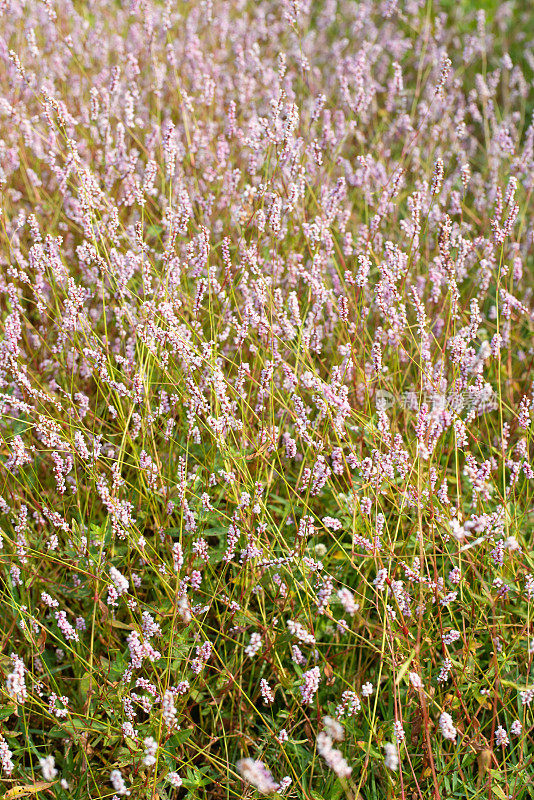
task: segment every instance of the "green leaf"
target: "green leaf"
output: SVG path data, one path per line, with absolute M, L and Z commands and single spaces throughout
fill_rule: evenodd
M 169 750 L 180 745 L 190 737 L 193 731 L 191 728 L 186 728 L 188 729 L 179 730 L 174 733 L 165 744 L 165 750 Z

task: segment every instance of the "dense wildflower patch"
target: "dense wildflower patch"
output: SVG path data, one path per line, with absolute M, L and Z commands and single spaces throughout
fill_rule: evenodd
M 488 17 L 421 0 L 94 1 L 2 0 L 0 23 L 0 780 L 8 798 L 25 791 L 56 798 L 238 798 L 268 795 L 307 799 L 532 797 L 533 524 L 532 485 L 534 225 L 533 16 L 526 3 L 504 3 Z

